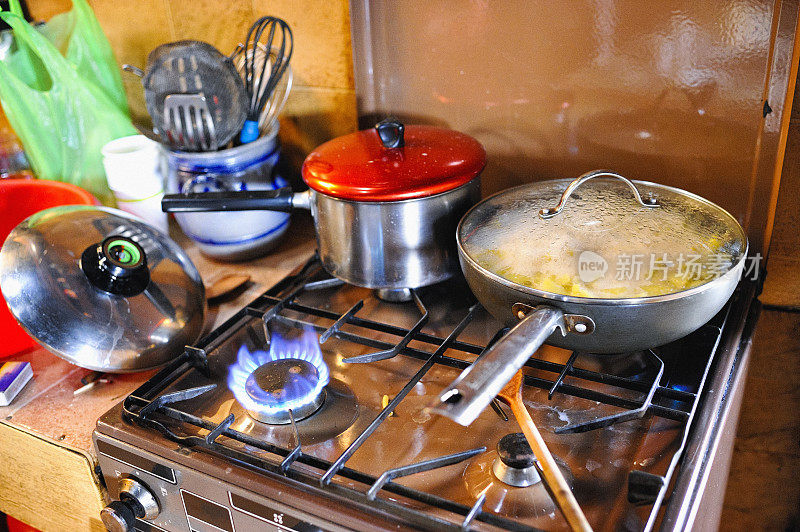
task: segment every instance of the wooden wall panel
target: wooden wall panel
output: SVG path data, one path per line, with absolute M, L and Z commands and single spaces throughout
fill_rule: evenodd
M 767 268 L 768 273 L 761 299 L 764 304 L 792 308 L 800 308 L 800 92 L 800 84 L 796 84 L 795 88 L 793 104 L 781 177 L 781 181 L 774 225 L 769 251 L 769 258 Z

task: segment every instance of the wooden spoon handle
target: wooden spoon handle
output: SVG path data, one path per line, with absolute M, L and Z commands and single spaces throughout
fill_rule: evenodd
M 250 275 L 244 274 L 226 274 L 206 287 L 206 296 L 207 300 L 212 300 L 222 298 L 237 289 L 250 280 Z
M 509 401 L 510 407 L 529 443 L 535 456 L 539 462 L 544 477 L 551 491 L 556 503 L 573 531 L 591 531 L 592 529 L 587 520 L 573 494 L 540 434 L 524 404 L 519 395 L 513 401 Z

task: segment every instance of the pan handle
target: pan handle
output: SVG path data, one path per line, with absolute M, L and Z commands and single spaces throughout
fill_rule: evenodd
M 189 193 L 165 195 L 162 200 L 162 212 L 205 212 L 265 210 L 284 212 L 290 212 L 295 208 L 308 208 L 310 198 L 308 192 L 293 194 L 290 188 L 285 187 L 272 190 L 232 191 Z
M 583 174 L 571 182 L 563 193 L 557 206 L 553 208 L 542 208 L 539 212 L 539 217 L 543 219 L 548 219 L 554 217 L 562 211 L 567 201 L 577 188 L 587 181 L 597 177 L 611 177 L 616 178 L 624 182 L 631 190 L 639 204 L 645 207 L 655 208 L 660 206 L 655 197 L 649 196 L 644 200 L 639 191 L 632 181 L 616 173 L 606 170 L 595 170 Z
M 534 353 L 558 327 L 565 335 L 567 328 L 562 311 L 554 307 L 540 306 L 530 313 L 470 366 L 464 370 L 458 378 L 440 394 L 436 403 L 429 408 L 430 411 L 450 418 L 462 425 L 467 426 L 473 422 Z

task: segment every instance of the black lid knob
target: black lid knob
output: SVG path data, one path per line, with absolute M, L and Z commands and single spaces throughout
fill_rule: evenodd
M 386 148 L 400 148 L 404 146 L 404 124 L 394 117 L 389 117 L 378 123 L 375 127 L 382 144 Z
M 525 469 L 535 464 L 536 460 L 532 450 L 528 442 L 523 433 L 512 433 L 504 436 L 497 444 L 497 451 L 500 459 L 507 467 L 518 469 Z
M 98 288 L 107 292 L 128 297 L 139 294 L 144 291 L 149 283 L 149 273 L 145 253 L 141 246 L 129 238 L 121 236 L 112 236 L 107 238 L 102 242 L 88 247 L 83 253 L 81 259 L 81 266 L 85 274 L 92 284 Z

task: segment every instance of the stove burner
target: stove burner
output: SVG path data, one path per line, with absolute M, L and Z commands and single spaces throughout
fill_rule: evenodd
M 264 423 L 273 424 L 283 424 L 290 423 L 289 408 L 296 421 L 306 418 L 318 410 L 325 398 L 325 389 L 315 392 L 319 381 L 319 373 L 314 365 L 305 360 L 288 358 L 269 362 L 257 368 L 246 380 L 245 391 L 255 401 L 267 409 L 260 411 L 249 411 L 253 418 Z
M 530 447 L 522 433 L 514 433 L 503 436 L 495 448 L 475 457 L 466 467 L 463 474 L 463 481 L 470 498 L 465 502 L 472 505 L 479 497 L 484 497 L 483 509 L 505 516 L 516 518 L 523 517 L 541 519 L 535 526 L 548 529 L 552 527 L 551 520 L 558 510 L 536 468 L 537 463 Z M 575 479 L 564 460 L 553 456 L 571 488 Z
M 494 475 L 501 481 L 512 486 L 525 487 L 541 482 L 541 478 L 536 468 L 536 459 L 523 433 L 512 433 L 504 436 L 497 444 L 498 459 L 494 461 L 492 468 Z
M 252 352 L 243 344 L 239 349 L 236 362 L 228 368 L 228 386 L 238 403 L 245 408 L 253 419 L 268 424 L 286 424 L 291 422 L 289 409 L 296 420 L 304 419 L 317 411 L 324 401 L 326 395 L 324 389 L 330 379 L 328 367 L 323 360 L 317 337 L 313 330 L 306 330 L 297 338 L 285 338 L 279 334 L 272 334 L 269 351 L 256 350 Z
M 381 300 L 393 303 L 399 303 L 411 301 L 413 297 L 411 289 L 406 288 L 401 288 L 397 289 L 376 289 L 376 296 Z
M 468 505 L 483 496 L 484 502 L 483 508 L 504 516 L 542 518 L 543 528 L 550 528 L 553 524 L 549 521 L 557 510 L 555 504 L 537 470 L 537 462 L 527 441 L 522 433 L 513 433 L 503 436 L 494 449 L 477 456 L 468 464 L 463 474 L 463 480 L 469 496 Z M 554 455 L 554 457 L 569 486 L 573 486 L 575 478 L 564 461 Z

